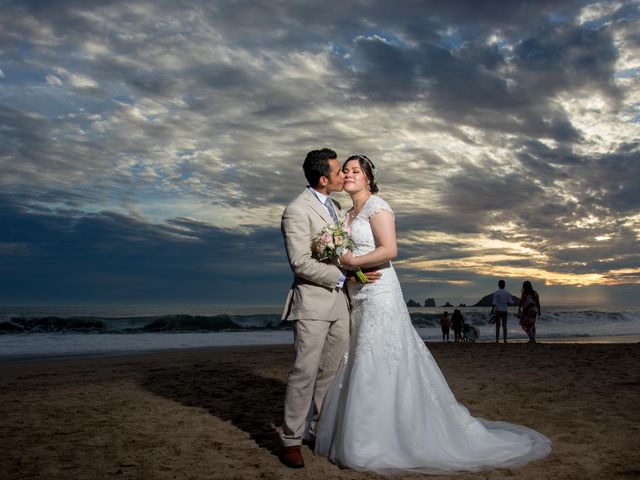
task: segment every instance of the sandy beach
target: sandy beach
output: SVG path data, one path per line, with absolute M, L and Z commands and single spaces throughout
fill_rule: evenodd
M 294 479 L 344 479 L 389 478 L 341 469 L 303 447 L 307 468 L 293 471 L 281 465 L 277 457 L 285 383 L 292 356 L 291 346 L 222 348 L 115 356 L 1 362 L 0 367 L 0 413 L 2 420 L 0 469 L 3 478 L 10 479 Z M 551 456 L 516 470 L 499 470 L 430 478 L 519 479 L 640 479 L 640 453 L 636 447 L 640 439 L 640 344 L 516 344 L 500 345 L 484 344 L 428 344 L 456 396 L 475 416 L 523 424 L 546 434 L 554 442 Z

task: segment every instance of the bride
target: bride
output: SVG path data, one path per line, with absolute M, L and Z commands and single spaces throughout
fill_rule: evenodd
M 512 468 L 546 456 L 550 451 L 550 440 L 543 435 L 526 427 L 472 417 L 465 407 L 457 402 L 433 357 L 411 324 L 398 279 L 390 260 L 396 257 L 395 218 L 390 206 L 376 194 L 378 190 L 374 180 L 375 166 L 365 155 L 353 155 L 343 164 L 344 188 L 354 202 L 346 218 L 357 246 L 354 252 L 341 257 L 342 265 L 352 269 L 377 267 L 382 274 L 381 279 L 371 284 L 349 283 L 348 287 L 351 300 L 351 337 L 349 350 L 325 399 L 316 432 L 315 450 L 341 466 L 387 474 L 394 473 L 448 473 L 456 471 L 474 471 L 493 468 Z

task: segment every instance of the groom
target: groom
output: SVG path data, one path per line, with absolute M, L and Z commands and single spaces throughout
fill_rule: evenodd
M 321 262 L 312 256 L 311 241 L 328 224 L 338 223 L 339 204 L 328 197 L 330 193 L 343 190 L 343 176 L 335 151 L 325 148 L 308 152 L 303 165 L 304 173 L 309 185 L 286 207 L 282 217 L 281 227 L 289 262 L 294 274 L 293 284 L 289 292 L 282 319 L 293 322 L 295 359 L 289 374 L 285 399 L 281 462 L 292 468 L 301 468 L 305 466 L 301 451 L 302 437 L 305 430 L 308 416 L 312 415 L 312 431 L 326 393 L 335 375 L 349 339 L 349 303 L 345 290 L 346 273 L 335 265 Z M 374 281 L 381 275 L 377 272 L 366 273 L 369 281 Z

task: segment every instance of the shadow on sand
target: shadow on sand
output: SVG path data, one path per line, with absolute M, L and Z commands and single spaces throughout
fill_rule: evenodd
M 283 404 L 286 387 L 284 382 L 260 376 L 248 369 L 244 369 L 236 363 L 224 362 L 195 364 L 188 368 L 168 366 L 164 368 L 153 370 L 145 379 L 143 387 L 152 392 L 191 407 L 199 407 L 205 409 L 213 415 L 223 420 L 229 421 L 238 428 L 248 433 L 250 437 L 259 446 L 278 456 L 280 449 L 280 438 L 275 428 L 282 426 Z

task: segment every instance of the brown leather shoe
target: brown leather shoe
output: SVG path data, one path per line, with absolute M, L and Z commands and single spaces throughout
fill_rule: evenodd
M 281 462 L 286 466 L 290 468 L 303 468 L 305 464 L 301 452 L 301 447 L 298 445 L 293 445 L 295 446 L 283 447 L 281 455 Z

